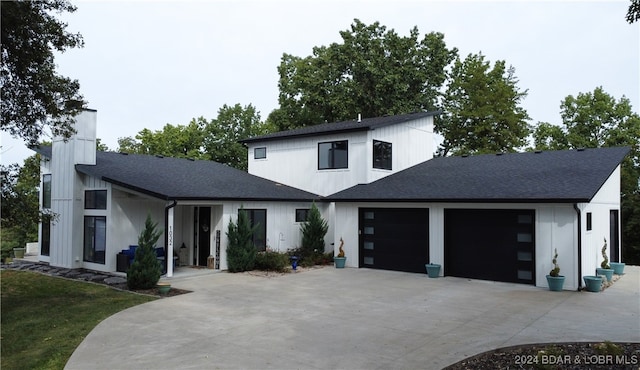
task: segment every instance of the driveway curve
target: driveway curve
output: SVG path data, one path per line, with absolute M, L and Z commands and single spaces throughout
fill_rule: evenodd
M 626 266 L 625 275 L 602 293 L 564 291 L 554 292 L 526 285 L 483 281 L 449 277 L 429 280 L 426 275 L 381 270 L 320 268 L 273 277 L 223 273 L 172 280 L 172 286 L 194 292 L 148 303 L 125 310 L 104 320 L 83 341 L 67 363 L 66 369 L 388 369 L 439 369 L 475 354 L 500 347 L 530 343 L 580 341 L 608 341 L 640 342 L 640 266 Z

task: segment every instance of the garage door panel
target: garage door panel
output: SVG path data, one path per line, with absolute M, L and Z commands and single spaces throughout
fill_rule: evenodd
M 424 273 L 424 264 L 428 262 L 429 237 L 428 216 L 428 209 L 392 209 L 378 208 L 376 209 L 360 209 L 360 266 L 381 269 Z
M 490 280 L 534 284 L 535 280 L 534 272 L 535 256 L 534 210 L 500 210 L 446 209 L 445 214 L 445 270 L 447 275 L 454 276 Z

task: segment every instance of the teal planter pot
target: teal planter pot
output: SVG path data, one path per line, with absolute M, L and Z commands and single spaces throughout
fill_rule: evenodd
M 587 291 L 592 292 L 600 292 L 602 284 L 602 277 L 598 276 L 584 276 L 583 279 L 585 283 L 586 289 Z
M 440 264 L 425 264 L 425 267 L 429 278 L 438 278 L 440 274 L 440 270 L 441 266 Z
M 165 283 L 161 282 L 156 284 L 159 292 L 162 295 L 167 295 L 171 288 L 171 284 L 169 283 Z
M 346 257 L 334 257 L 334 261 L 336 269 L 337 268 L 344 268 L 345 266 L 346 261 Z
M 552 291 L 562 291 L 565 279 L 565 277 L 563 276 L 556 276 L 546 275 L 546 278 L 548 282 L 549 290 Z
M 614 270 L 612 269 L 597 268 L 596 271 L 597 275 L 600 276 L 604 275 L 609 283 L 610 282 L 611 282 L 613 278 L 613 274 Z
M 611 262 L 610 265 L 614 272 L 614 274 L 621 275 L 625 272 L 624 271 L 625 263 Z
M 13 248 L 14 256 L 16 258 L 24 258 L 26 248 Z

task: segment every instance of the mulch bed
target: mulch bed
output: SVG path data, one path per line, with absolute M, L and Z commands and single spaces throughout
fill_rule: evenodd
M 446 370 L 521 369 L 558 369 L 562 370 L 587 369 L 640 369 L 640 343 L 588 342 L 573 342 L 571 343 L 558 343 L 523 345 L 497 349 L 485 352 L 458 362 L 445 368 Z

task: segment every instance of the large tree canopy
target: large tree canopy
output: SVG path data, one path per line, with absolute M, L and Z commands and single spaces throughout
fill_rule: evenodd
M 243 170 L 247 170 L 247 151 L 245 146 L 237 141 L 250 137 L 266 133 L 266 127 L 260 120 L 259 112 L 250 104 L 244 107 L 239 104 L 229 106 L 225 104 L 219 109 L 217 118 L 209 121 L 203 117 L 193 119 L 187 126 L 166 124 L 161 131 L 142 130 L 134 138 L 126 137 L 118 139 L 119 148 L 120 152 L 212 160 Z
M 209 159 L 246 171 L 248 164 L 247 148 L 238 141 L 251 137 L 267 133 L 267 129 L 264 123 L 262 123 L 259 112 L 250 104 L 244 107 L 239 104 L 232 106 L 225 105 L 219 109 L 217 118 L 211 121 L 205 130 L 204 147 L 205 152 L 209 155 Z
M 444 113 L 436 122 L 436 131 L 443 135 L 444 139 L 439 150 L 439 155 L 513 152 L 525 145 L 530 132 L 527 112 L 520 105 L 527 92 L 518 90 L 514 67 L 506 68 L 504 61 L 497 61 L 492 68 L 489 63 L 482 54 L 471 54 L 462 62 L 458 57 L 452 69 L 443 102 Z
M 579 93 L 576 97 L 569 95 L 561 103 L 560 112 L 562 120 L 561 126 L 544 122 L 537 125 L 533 134 L 535 149 L 547 150 L 620 146 L 631 146 L 631 153 L 623 162 L 621 168 L 621 197 L 623 241 L 623 257 L 630 263 L 640 263 L 640 116 L 632 111 L 632 107 L 629 100 L 624 96 L 618 100 L 605 92 L 601 87 L 597 87 L 593 92 Z
M 4 1 L 0 2 L 1 20 L 1 54 L 2 60 L 0 68 L 1 108 L 1 128 L 15 137 L 23 138 L 28 144 L 36 144 L 45 126 L 49 126 L 52 134 L 69 137 L 72 132 L 73 117 L 79 113 L 84 104 L 83 98 L 79 92 L 79 82 L 55 73 L 54 50 L 62 52 L 69 48 L 83 47 L 83 40 L 80 34 L 73 34 L 66 31 L 67 25 L 56 18 L 53 13 L 73 12 L 77 9 L 66 0 L 43 0 L 41 1 Z
M 354 119 L 360 114 L 364 117 L 373 117 L 435 109 L 439 95 L 439 91 L 446 78 L 445 69 L 457 55 L 457 49 L 447 49 L 443 34 L 432 32 L 419 39 L 419 31 L 415 26 L 406 37 L 399 36 L 393 29 L 388 30 L 377 22 L 367 25 L 355 18 L 350 30 L 339 32 L 344 42 L 313 48 L 313 55 L 303 58 L 284 53 L 279 68 L 279 100 L 280 108 L 273 111 L 266 120 L 276 129 L 283 130 L 326 122 Z
M 119 149 L 120 152 L 143 154 L 168 156 L 182 158 L 208 159 L 203 150 L 204 130 L 209 123 L 204 117 L 193 118 L 188 125 L 176 125 L 166 124 L 162 130 L 154 131 L 145 128 L 136 135 L 135 138 L 126 137 L 118 139 Z
M 37 154 L 26 158 L 22 167 L 17 164 L 6 165 L 0 165 L 1 207 L 2 240 L 3 258 L 7 250 L 15 247 L 24 247 L 25 243 L 37 240 L 38 224 L 41 215 L 39 209 L 40 162 L 40 155 Z

